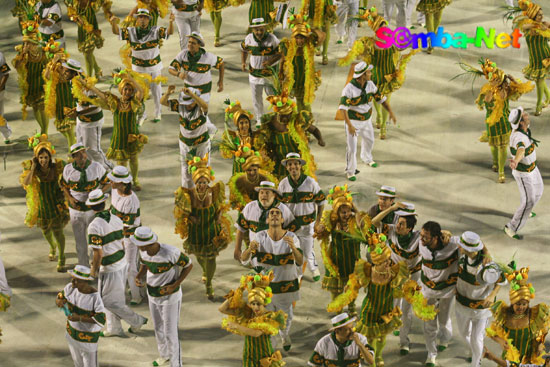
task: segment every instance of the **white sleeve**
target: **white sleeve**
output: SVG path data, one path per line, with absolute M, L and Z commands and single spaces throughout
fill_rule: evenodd
M 5 273 L 5 269 L 2 261 L 0 258 L 0 293 L 6 294 L 7 295 L 11 297 L 12 293 L 12 291 L 9 285 L 8 284 L 7 279 Z

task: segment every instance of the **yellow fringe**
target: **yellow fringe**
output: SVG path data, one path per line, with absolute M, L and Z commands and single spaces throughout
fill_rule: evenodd
M 327 312 L 339 312 L 346 306 L 356 299 L 358 295 L 358 292 L 361 287 L 361 285 L 355 273 L 351 273 L 349 277 L 348 283 L 346 284 L 345 291 L 328 304 L 327 308 Z
M 306 162 L 304 169 L 304 173 L 316 179 L 315 173 L 316 171 L 316 166 L 313 155 L 310 152 L 308 144 L 308 140 L 305 134 L 301 128 L 296 124 L 296 118 L 287 125 L 289 134 L 293 140 L 297 143 L 301 156 Z
M 23 171 L 20 176 L 19 181 L 21 185 L 26 191 L 26 197 L 27 211 L 24 222 L 28 227 L 32 227 L 36 224 L 38 219 L 39 201 L 39 192 L 40 190 L 39 185 L 40 185 L 36 177 L 33 177 L 30 185 L 25 186 L 24 181 L 31 172 L 32 160 L 27 160 L 22 163 Z
M 241 335 L 246 335 L 238 331 L 229 328 L 228 323 L 233 322 L 237 323 L 240 325 L 248 328 L 262 331 L 265 335 L 274 335 L 278 334 L 279 330 L 285 327 L 287 319 L 287 315 L 281 310 L 274 312 L 267 312 L 260 316 L 249 319 L 232 316 L 229 316 L 222 319 L 221 327 L 226 330 L 234 334 Z M 276 320 L 280 319 L 284 322 L 281 324 Z
M 11 303 L 11 297 L 3 293 L 0 293 L 0 311 L 4 312 L 10 307 Z M 0 334 L 1 336 L 1 332 Z
M 295 81 L 294 74 L 294 69 L 293 60 L 296 55 L 297 47 L 296 42 L 294 38 L 286 39 L 286 38 L 281 41 L 285 46 L 287 50 L 286 55 L 283 55 L 284 59 L 283 72 L 284 70 L 284 79 L 282 87 L 282 91 L 289 94 L 293 87 Z
M 119 51 L 119 55 L 124 66 L 128 69 L 132 69 L 131 56 L 131 52 L 132 50 L 129 43 L 128 42 L 123 46 L 121 47 Z
M 311 105 L 315 98 L 316 80 L 320 80 L 320 71 L 316 72 L 315 67 L 314 59 L 315 53 L 315 48 L 312 42 L 307 42 L 304 47 L 305 69 L 304 103 L 307 105 Z
M 494 323 L 488 328 L 486 328 L 487 335 L 491 337 L 497 336 L 501 338 L 507 342 L 509 348 L 506 350 L 505 359 L 512 362 L 519 363 L 521 358 L 520 354 L 518 350 L 512 343 L 512 339 L 508 337 L 510 335 L 499 325 Z
M 365 50 L 365 44 L 364 42 L 366 37 L 364 37 L 360 39 L 355 41 L 351 49 L 346 56 L 340 59 L 339 58 L 338 65 L 341 66 L 345 66 L 349 65 L 359 58 L 358 57 L 364 54 Z
M 234 7 L 237 7 L 243 5 L 245 2 L 245 0 L 229 0 L 229 4 Z
M 6 126 L 7 122 L 5 118 L 1 115 L 0 116 L 0 127 L 5 126 Z
M 26 111 L 27 104 L 26 97 L 28 92 L 29 86 L 27 80 L 28 70 L 27 66 L 27 62 L 24 61 L 19 63 L 19 67 L 16 68 L 18 75 L 18 84 L 21 91 L 20 96 L 20 102 L 22 105 L 22 121 L 26 120 L 27 116 L 27 109 Z M 14 66 L 22 59 L 22 54 L 18 53 L 12 62 Z
M 175 233 L 180 235 L 180 238 L 184 240 L 188 238 L 188 218 L 192 210 L 191 205 L 191 199 L 187 189 L 180 187 L 175 191 L 175 199 L 174 216 L 176 220 L 175 229 Z
M 72 89 L 71 89 L 73 96 L 81 102 L 86 102 L 95 105 L 99 102 L 97 98 L 92 98 L 85 94 L 83 86 L 79 78 L 74 78 L 72 81 Z M 91 86 L 95 86 L 98 80 L 94 77 L 86 77 L 85 80 L 87 85 Z
M 45 83 L 44 87 L 45 95 L 44 103 L 46 116 L 49 118 L 54 118 L 56 115 L 56 103 L 57 97 L 56 88 L 59 82 L 60 76 L 56 69 L 56 65 L 51 65 L 51 61 L 46 67 L 43 72 Z M 45 79 L 46 70 L 51 67 L 50 79 Z
M 491 126 L 500 121 L 503 116 L 503 112 L 505 104 L 505 100 L 501 97 L 500 88 L 493 86 L 489 83 L 486 83 L 481 89 L 478 97 L 475 102 L 478 106 L 478 108 L 483 109 L 484 103 L 484 98 L 487 93 L 491 92 L 493 96 L 493 108 L 491 114 L 486 119 L 486 123 Z M 535 88 L 532 82 L 521 83 L 523 82 L 511 82 L 508 91 L 506 89 L 507 99 L 516 100 L 522 95 L 531 91 Z
M 153 79 L 152 78 L 152 83 L 159 84 L 159 83 L 166 84 L 167 84 L 168 80 L 167 77 L 160 75 Z
M 323 261 L 325 268 L 329 273 L 329 276 L 334 277 L 338 277 L 339 275 L 339 271 L 338 267 L 332 260 L 330 256 L 330 245 L 329 241 L 328 236 L 321 242 L 321 249 Z
M 417 282 L 415 280 L 409 279 L 403 286 L 403 296 L 407 302 L 411 304 L 413 311 L 417 317 L 423 321 L 429 321 L 434 319 L 438 312 L 435 307 L 435 305 L 428 305 L 427 301 L 424 297 Z

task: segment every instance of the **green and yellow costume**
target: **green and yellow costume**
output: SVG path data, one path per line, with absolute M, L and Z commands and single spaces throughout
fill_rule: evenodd
M 336 23 L 337 19 L 336 12 L 336 6 L 334 5 L 332 0 L 302 0 L 302 12 L 308 15 L 308 22 L 312 28 L 320 29 L 325 33 L 325 37 L 323 41 L 322 48 L 323 64 L 327 64 L 328 60 L 328 46 L 330 39 L 330 28 L 332 24 Z
M 217 47 L 221 46 L 220 39 L 220 31 L 222 23 L 222 10 L 230 5 L 237 6 L 241 5 L 244 1 L 240 2 L 239 0 L 204 0 L 204 8 L 210 15 L 211 20 L 214 26 L 215 33 L 215 37 L 214 46 Z
M 425 14 L 426 20 L 426 28 L 428 32 L 436 32 L 441 22 L 442 14 L 444 8 L 450 4 L 451 4 L 452 0 L 420 0 L 416 8 L 417 11 Z M 428 53 L 432 53 L 432 48 L 431 43 L 428 49 Z

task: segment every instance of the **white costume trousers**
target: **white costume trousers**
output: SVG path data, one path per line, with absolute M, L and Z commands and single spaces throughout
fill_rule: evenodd
M 175 20 L 176 25 L 178 30 L 180 42 L 180 49 L 182 50 L 186 49 L 187 45 L 187 36 L 194 32 L 200 33 L 200 15 L 196 15 L 191 17 L 182 17 L 178 16 L 178 11 L 174 10 L 174 14 L 176 15 Z
M 461 335 L 470 349 L 472 360 L 471 367 L 479 367 L 481 364 L 481 360 L 483 353 L 485 330 L 488 324 L 488 319 L 487 317 L 476 319 L 471 317 L 461 310 L 465 307 L 457 303 L 455 306 L 455 311 L 458 328 Z
M 509 6 L 514 6 L 514 0 L 506 0 L 506 5 Z
M 89 351 L 78 347 L 80 343 L 74 340 L 71 336 L 66 333 L 66 339 L 67 339 L 70 352 L 75 367 L 98 367 L 98 356 L 97 349 L 94 351 Z
M 391 20 L 393 15 L 394 9 L 397 9 L 396 27 L 406 27 L 406 13 L 405 8 L 406 4 L 406 0 L 383 0 L 384 13 L 384 17 L 389 24 L 391 24 Z
M 153 99 L 155 111 L 154 112 L 154 118 L 161 117 L 161 108 L 160 101 L 162 90 L 161 83 L 155 83 L 153 81 L 150 85 L 150 93 Z M 154 79 L 161 75 L 161 71 L 147 72 L 141 72 L 149 75 Z M 140 119 L 147 119 L 147 114 L 146 109 L 140 117 Z M 132 65 L 134 71 L 134 65 Z
M 103 123 L 98 124 L 99 126 L 90 127 L 86 126 L 86 123 L 81 123 L 77 122 L 76 127 L 76 135 L 77 141 L 83 144 L 87 149 L 87 154 L 91 160 L 99 163 L 107 170 L 112 171 L 113 165 L 106 157 L 104 153 L 101 148 L 101 133 L 102 135 L 101 127 Z
M 284 339 L 288 338 L 290 333 L 290 329 L 293 317 L 293 302 L 287 297 L 278 297 L 275 294 L 272 301 L 266 308 L 271 311 L 276 311 L 281 310 L 287 314 L 287 318 L 286 327 L 279 332 L 280 336 Z
M 179 139 L 181 169 L 182 183 L 182 187 L 186 188 L 190 188 L 194 186 L 191 175 L 188 169 L 187 158 L 188 154 L 192 154 L 193 156 L 197 156 L 203 158 L 210 152 L 210 147 L 211 145 L 210 140 L 193 147 L 188 146 Z
M 127 265 L 117 271 L 109 272 L 100 272 L 98 284 L 106 311 L 106 330 L 112 333 L 119 334 L 123 332 L 121 323 L 121 319 L 128 323 L 132 327 L 139 327 L 144 323 L 145 318 L 137 314 L 126 305 L 125 296 L 125 285 L 126 281 Z
M 70 208 L 69 209 L 70 217 L 70 221 L 75 239 L 75 244 L 77 255 L 79 265 L 83 265 L 89 267 L 89 260 L 87 238 L 87 229 L 94 217 L 94 211 L 90 210 L 86 211 L 80 211 Z
M 405 8 L 406 16 L 406 26 L 409 27 L 412 25 L 412 15 L 413 13 L 416 9 L 416 7 L 420 0 L 406 0 L 406 10 Z M 420 24 L 425 24 L 425 17 L 424 13 L 420 12 L 417 12 L 417 22 Z
M 512 173 L 515 179 L 519 189 L 521 203 L 508 224 L 506 226 L 516 232 L 517 232 L 525 225 L 533 208 L 539 201 L 543 193 L 544 188 L 542 178 L 537 166 L 532 172 L 521 172 L 514 169 Z
M 428 298 L 428 304 L 432 305 L 435 304 L 439 311 L 435 319 L 433 320 L 424 322 L 424 333 L 427 351 L 428 351 L 428 358 L 435 358 L 437 355 L 437 339 L 439 339 L 439 344 L 444 345 L 448 344 L 452 337 L 452 324 L 450 315 L 451 311 L 451 307 L 455 297 L 451 295 L 451 297 L 438 299 L 432 298 Z
M 127 279 L 127 283 L 130 290 L 132 300 L 138 300 L 145 297 L 146 289 L 145 287 L 138 287 L 135 283 L 135 278 L 139 271 L 138 266 L 139 252 L 136 245 L 131 242 L 128 237 L 124 239 L 125 255 L 125 259 L 128 264 Z
M 348 38 L 347 43 L 348 47 L 351 48 L 355 41 L 357 36 L 357 32 L 358 22 L 355 20 L 348 22 L 348 20 L 355 16 L 357 16 L 359 8 L 359 0 L 342 0 L 337 6 L 336 12 L 338 17 L 338 23 L 336 27 L 337 34 L 342 38 L 347 35 Z
M 5 140 L 8 140 L 12 134 L 12 131 L 7 121 L 5 121 L 5 125 L 1 126 L 0 124 L 0 132 L 3 136 Z M 0 92 L 0 116 L 4 116 L 4 108 L 5 90 L 1 91 Z
M 399 331 L 400 341 L 400 346 L 410 346 L 410 341 L 408 337 L 412 324 L 413 318 L 413 313 L 411 304 L 407 302 L 404 298 L 399 298 L 394 300 L 394 306 L 399 306 L 403 314 L 401 319 L 403 324 Z M 420 270 L 410 275 L 412 280 L 418 281 L 420 277 Z
M 345 125 L 345 129 L 347 138 L 346 161 L 346 173 L 350 175 L 354 175 L 357 168 L 357 160 L 356 156 L 357 150 L 357 140 L 359 136 L 361 139 L 361 152 L 360 156 L 362 161 L 368 164 L 373 161 L 372 152 L 374 144 L 374 131 L 371 119 L 364 121 L 354 120 L 350 120 L 351 124 L 356 130 L 356 135 L 351 135 L 348 131 L 347 123 Z
M 149 306 L 152 320 L 153 320 L 158 349 L 160 357 L 166 359 L 170 359 L 170 367 L 178 367 L 182 366 L 181 357 L 181 350 L 178 335 L 178 325 L 181 306 L 181 300 L 179 300 L 175 303 L 159 305 L 149 301 Z
M 264 100 L 263 96 L 264 90 L 266 96 L 273 95 L 274 91 L 272 86 L 268 84 L 264 84 L 250 83 L 250 85 L 252 92 L 252 98 L 255 116 L 256 118 L 257 124 L 260 124 L 261 118 L 264 114 Z
M 318 265 L 315 258 L 314 245 L 314 240 L 312 236 L 298 236 L 300 243 L 300 248 L 302 249 L 303 253 L 304 260 L 306 261 L 308 269 L 312 272 L 316 269 L 318 269 Z

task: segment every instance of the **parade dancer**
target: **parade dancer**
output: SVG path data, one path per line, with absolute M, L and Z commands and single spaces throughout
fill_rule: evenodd
M 532 210 L 542 196 L 544 187 L 541 175 L 536 162 L 537 161 L 535 148 L 539 142 L 531 136 L 530 121 L 528 113 L 524 111 L 522 107 L 520 107 L 511 111 L 509 118 L 511 125 L 514 130 L 510 138 L 510 150 L 513 157 L 510 163 L 510 168 L 519 188 L 521 203 L 511 220 L 504 226 L 504 232 L 509 236 L 515 239 L 522 239 L 517 233 L 526 223 L 529 217 L 534 217 L 535 213 Z
M 425 14 L 426 22 L 426 28 L 428 32 L 434 32 L 434 33 L 438 30 L 441 20 L 443 9 L 450 4 L 453 0 L 420 0 L 416 8 L 417 11 Z M 427 54 L 431 54 L 433 50 L 430 39 L 430 44 L 427 50 Z
M 12 131 L 9 125 L 4 116 L 4 109 L 5 89 L 7 81 L 9 77 L 10 68 L 7 64 L 2 52 L 0 52 L 0 133 L 3 135 L 5 144 L 9 144 Z
M 44 42 L 48 42 L 52 38 L 59 43 L 61 48 L 65 48 L 65 40 L 64 33 L 61 21 L 62 15 L 61 7 L 59 5 L 56 0 L 42 0 L 35 3 L 35 14 L 40 24 L 38 30 L 40 33 L 41 37 Z
M 182 51 L 186 47 L 187 36 L 194 32 L 200 34 L 200 23 L 202 11 L 204 4 L 204 0 L 173 0 L 172 3 L 174 7 L 173 12 L 178 30 L 180 42 L 180 48 Z
M 331 0 L 324 0 L 320 1 L 310 0 L 302 0 L 302 8 L 308 16 L 308 24 L 315 29 L 320 29 L 325 35 L 322 45 L 322 49 L 321 53 L 322 57 L 322 65 L 328 65 L 328 47 L 330 39 L 330 29 L 332 24 L 336 23 L 337 20 L 336 7 Z M 319 55 L 319 51 L 317 51 L 317 56 Z
M 373 205 L 369 208 L 367 212 L 370 218 L 374 218 L 379 215 L 383 211 L 385 211 L 394 205 L 397 194 L 396 188 L 391 186 L 383 185 L 375 193 L 377 197 L 377 203 Z M 387 214 L 381 218 L 380 223 L 381 225 L 378 226 L 378 231 L 383 233 L 388 234 L 389 228 L 384 225 L 397 224 L 397 217 L 394 210 L 389 210 Z
M 157 345 L 160 357 L 153 362 L 153 366 L 159 366 L 168 365 L 172 367 L 182 367 L 181 350 L 178 334 L 178 326 L 181 309 L 181 303 L 182 297 L 181 284 L 190 272 L 193 266 L 191 260 L 183 253 L 175 247 L 158 242 L 158 236 L 148 227 L 141 226 L 137 228 L 130 240 L 140 249 L 140 270 L 135 279 L 136 285 L 140 287 L 147 286 L 149 298 L 149 307 L 154 326 Z M 146 274 L 146 281 L 142 280 Z
M 312 275 L 314 281 L 320 280 L 320 274 L 315 257 L 313 236 L 314 228 L 320 224 L 326 199 L 325 195 L 316 180 L 302 172 L 302 168 L 306 163 L 298 153 L 291 152 L 287 154 L 285 159 L 281 162 L 288 172 L 288 176 L 282 179 L 278 187 L 278 191 L 281 196 L 281 200 L 292 212 L 295 218 L 296 225 L 300 227 L 295 233 L 300 241 L 300 247 L 304 255 L 308 268 Z
M 214 27 L 214 36 L 215 34 L 214 43 L 214 47 L 221 47 L 220 37 L 220 33 L 222 22 L 222 10 L 231 4 L 228 0 L 204 0 L 204 9 L 210 14 L 210 18 Z

